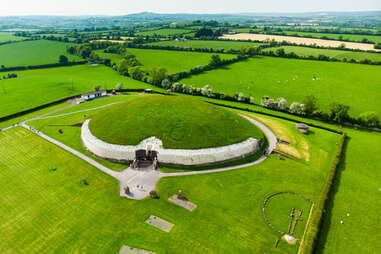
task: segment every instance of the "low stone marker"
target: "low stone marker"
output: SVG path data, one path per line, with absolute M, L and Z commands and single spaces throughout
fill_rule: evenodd
M 187 200 L 181 199 L 179 199 L 177 194 L 171 196 L 168 200 L 186 209 L 190 211 L 193 211 L 197 206 L 197 205 Z
M 139 249 L 132 247 L 124 245 L 123 245 L 119 252 L 117 253 L 120 254 L 155 254 L 155 252 L 149 251 L 143 249 Z
M 146 223 L 151 225 L 163 231 L 168 232 L 171 230 L 174 225 L 174 224 L 171 223 L 165 220 L 153 215 L 149 215 L 151 216 L 145 221 Z

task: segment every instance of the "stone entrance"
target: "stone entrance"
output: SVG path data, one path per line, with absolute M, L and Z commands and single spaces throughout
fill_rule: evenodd
M 149 150 L 149 148 L 145 149 L 140 149 L 135 151 L 135 159 L 132 164 L 132 168 L 137 169 L 149 170 L 150 169 L 157 169 L 158 164 L 157 161 L 157 152 L 153 150 Z

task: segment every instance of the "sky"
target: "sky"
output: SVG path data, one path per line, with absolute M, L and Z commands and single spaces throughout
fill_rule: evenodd
M 0 0 L 0 16 L 31 15 L 121 15 L 147 11 L 147 12 L 168 13 L 231 13 L 254 12 L 299 12 L 322 11 L 351 11 L 374 10 L 381 10 L 381 0 L 287 0 L 187 0 L 87 0 Z

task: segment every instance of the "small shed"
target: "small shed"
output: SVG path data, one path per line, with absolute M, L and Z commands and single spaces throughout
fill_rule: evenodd
M 107 95 L 107 91 L 105 90 L 101 91 L 97 91 L 84 94 L 81 95 L 81 98 L 85 100 L 91 100 L 96 98 L 103 97 Z
M 297 123 L 296 125 L 296 129 L 300 131 L 300 132 L 304 134 L 308 134 L 309 130 L 309 126 L 307 124 L 301 123 Z

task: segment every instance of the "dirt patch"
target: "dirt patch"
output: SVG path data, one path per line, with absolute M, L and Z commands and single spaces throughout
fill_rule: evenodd
M 301 155 L 298 150 L 294 147 L 286 144 L 279 144 L 278 142 L 277 147 L 277 148 L 279 151 L 292 156 L 296 158 L 301 159 L 302 156 Z
M 299 37 L 287 36 L 273 35 L 259 34 L 239 33 L 241 34 L 228 35 L 224 35 L 220 37 L 221 39 L 240 40 L 254 40 L 259 41 L 274 40 L 278 42 L 286 41 L 292 43 L 310 45 L 315 44 L 319 46 L 328 47 L 338 47 L 344 44 L 346 48 L 354 49 L 367 50 L 381 51 L 380 49 L 375 49 L 373 44 L 361 43 L 351 42 L 347 42 L 331 40 L 318 39 L 310 38 Z

